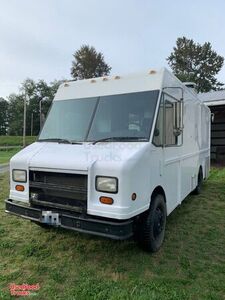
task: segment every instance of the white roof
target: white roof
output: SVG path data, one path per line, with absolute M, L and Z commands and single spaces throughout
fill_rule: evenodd
M 164 75 L 166 71 L 164 68 L 158 71 L 152 70 L 144 72 L 133 74 L 118 76 L 109 76 L 66 82 L 60 85 L 55 97 L 54 100 L 67 100 L 72 99 L 94 97 L 110 95 L 115 94 L 119 94 L 135 92 L 139 91 L 156 90 L 161 88 Z
M 225 90 L 221 90 L 219 91 L 211 91 L 206 93 L 202 93 L 198 94 L 198 98 L 202 101 L 208 106 L 212 106 L 225 105 Z
M 161 90 L 167 87 L 180 87 L 184 89 L 184 92 L 189 94 L 189 98 L 198 99 L 192 89 L 188 88 L 169 71 L 165 68 L 158 70 L 149 70 L 144 72 L 133 74 L 118 76 L 108 76 L 96 78 L 73 81 L 68 81 L 61 84 L 55 96 L 54 101 L 76 99 L 94 97 L 113 95 L 155 90 Z M 181 91 L 176 88 L 176 92 L 179 93 L 178 97 L 181 97 Z M 173 90 L 173 94 L 175 93 Z

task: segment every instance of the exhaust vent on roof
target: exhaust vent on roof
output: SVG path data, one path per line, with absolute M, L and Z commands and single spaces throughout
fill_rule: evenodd
M 183 82 L 183 84 L 194 92 L 197 93 L 197 92 L 196 85 L 197 87 L 196 83 L 192 82 Z

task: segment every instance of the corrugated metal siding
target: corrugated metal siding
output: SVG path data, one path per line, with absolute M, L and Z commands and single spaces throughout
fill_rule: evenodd
M 207 102 L 220 101 L 225 100 L 225 90 L 220 90 L 222 91 L 213 91 L 206 93 L 202 93 L 198 94 L 199 99 L 207 104 Z
M 212 159 L 218 162 L 221 161 L 225 161 L 225 106 L 215 106 L 217 107 L 212 107 L 210 108 L 212 113 L 214 113 L 214 121 L 211 125 L 211 159 Z

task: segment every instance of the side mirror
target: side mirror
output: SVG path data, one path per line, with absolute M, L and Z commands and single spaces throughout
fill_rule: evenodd
M 160 133 L 159 129 L 155 128 L 154 132 L 154 136 L 157 137 L 161 134 Z
M 174 129 L 174 131 L 173 132 L 176 137 L 178 137 L 180 134 L 181 136 L 182 130 L 183 129 Z

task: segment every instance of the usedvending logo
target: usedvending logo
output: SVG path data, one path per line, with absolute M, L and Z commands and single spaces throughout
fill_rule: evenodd
M 36 290 L 37 292 L 40 288 L 40 287 L 39 283 L 31 285 L 27 284 L 24 284 L 18 285 L 14 283 L 11 283 L 9 286 L 9 288 L 11 296 L 31 296 L 36 295 Z

